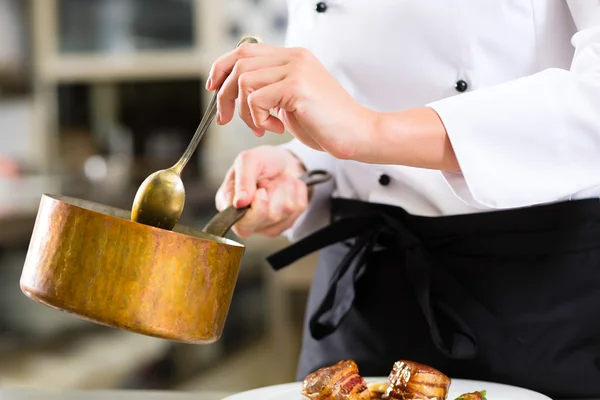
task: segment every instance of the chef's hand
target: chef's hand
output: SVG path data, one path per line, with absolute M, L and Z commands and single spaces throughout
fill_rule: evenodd
M 258 137 L 269 131 L 282 134 L 286 129 L 302 142 L 313 149 L 325 151 L 337 158 L 349 159 L 368 141 L 376 117 L 375 112 L 358 104 L 324 67 L 312 53 L 302 48 L 282 48 L 261 44 L 244 44 L 216 61 L 212 67 L 207 84 L 207 90 L 219 89 L 217 123 L 223 125 L 229 123 L 233 119 L 237 98 L 239 115 Z
M 216 207 L 220 212 L 233 203 L 235 207 L 240 208 L 251 205 L 250 209 L 242 219 L 236 223 L 232 229 L 238 236 L 244 238 L 256 233 L 271 237 L 277 236 L 290 227 L 298 217 L 307 207 L 309 194 L 307 186 L 298 178 L 305 172 L 304 165 L 289 151 L 283 148 L 272 146 L 261 146 L 244 152 L 238 155 L 216 195 Z

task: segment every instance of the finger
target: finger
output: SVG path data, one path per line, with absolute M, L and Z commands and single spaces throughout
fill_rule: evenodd
M 286 194 L 287 194 L 286 205 L 283 210 L 283 218 L 257 230 L 256 233 L 260 233 L 266 236 L 273 237 L 278 236 L 285 230 L 291 227 L 299 216 L 307 208 L 307 187 L 305 183 L 298 179 L 292 178 L 290 177 L 285 186 Z
M 282 220 L 273 224 L 267 226 L 256 231 L 256 233 L 260 233 L 266 236 L 271 237 L 279 236 L 284 231 L 290 228 L 301 214 L 306 210 L 308 203 L 308 188 L 305 183 L 298 179 L 294 179 L 292 184 L 295 186 L 295 196 L 291 197 L 294 201 L 294 210 L 286 217 Z
M 238 155 L 234 163 L 235 172 L 234 177 L 234 196 L 233 203 L 236 208 L 240 208 L 248 206 L 254 197 L 257 187 L 257 182 L 262 171 L 262 165 L 261 158 L 256 152 L 250 151 L 244 151 Z
M 233 199 L 235 187 L 235 173 L 234 166 L 231 166 L 228 171 L 225 178 L 217 191 L 215 198 L 215 204 L 218 211 L 222 211 L 233 203 Z
M 265 227 L 255 231 L 255 233 L 261 234 L 270 237 L 275 237 L 279 236 L 286 230 L 292 227 L 295 221 L 297 220 L 301 213 L 301 211 L 296 211 L 278 223 Z
M 233 69 L 237 61 L 241 59 L 260 56 L 272 56 L 281 53 L 283 49 L 273 46 L 261 43 L 246 43 L 227 53 L 215 61 L 211 67 L 206 86 L 207 90 L 215 90 L 221 87 L 224 81 Z
M 218 113 L 217 120 L 218 124 L 226 124 L 230 122 L 234 115 L 235 107 L 235 101 L 238 97 L 239 93 L 239 80 L 242 75 L 253 71 L 275 67 L 283 65 L 287 63 L 287 59 L 280 57 L 260 57 L 246 58 L 238 60 L 230 73 L 219 90 L 217 102 Z
M 293 199 L 295 195 L 294 187 L 286 180 L 281 179 L 277 181 L 277 186 L 273 188 L 273 190 L 269 191 L 269 208 L 267 218 L 263 223 L 262 226 L 266 226 L 281 222 L 285 218 L 294 211 L 294 204 Z
M 308 187 L 305 183 L 298 179 L 295 179 L 295 191 L 296 195 L 295 198 L 296 208 L 300 210 L 305 210 L 308 205 L 308 191 L 309 191 Z
M 264 222 L 267 218 L 268 214 L 269 201 L 269 197 L 265 188 L 261 188 L 256 191 L 256 195 L 253 200 L 249 209 L 244 216 L 233 228 L 234 233 L 243 238 L 247 237 L 256 231 Z
M 253 202 L 250 210 L 246 215 L 242 224 L 238 228 L 241 235 L 248 235 L 252 233 L 260 233 L 266 236 L 273 237 L 280 235 L 282 232 L 292 226 L 294 222 L 306 208 L 306 199 L 302 199 L 302 194 L 306 195 L 306 185 L 298 179 L 290 177 L 280 179 L 275 183 L 257 191 L 257 195 L 267 189 L 268 192 L 268 201 L 266 210 L 255 208 L 260 207 L 260 203 Z
M 289 68 L 285 65 L 276 66 L 247 72 L 240 76 L 238 89 L 240 104 L 239 113 L 241 118 L 258 136 L 262 136 L 266 127 L 257 125 L 253 114 L 250 107 L 250 95 L 255 92 L 267 86 L 272 85 L 283 80 L 289 72 Z M 272 117 L 266 125 L 272 129 L 280 129 L 282 134 L 284 128 L 283 124 L 276 116 L 271 116 L 270 109 L 266 109 L 267 118 Z
M 293 86 L 289 85 L 287 79 L 284 79 L 260 88 L 249 93 L 247 101 L 250 111 L 252 119 L 252 123 L 258 128 L 271 131 L 277 133 L 283 133 L 285 129 L 283 122 L 277 117 L 271 114 L 270 110 L 278 107 L 282 110 L 294 113 L 295 109 L 292 98 L 296 98 L 296 93 L 293 93 Z
M 293 136 L 305 145 L 317 151 L 324 151 L 320 144 L 319 144 L 311 137 L 309 133 L 314 131 L 310 125 L 307 127 L 305 122 L 301 120 L 299 121 L 296 114 L 290 113 L 283 109 L 279 109 L 276 115 L 281 121 L 285 121 L 284 124 Z M 298 113 L 298 117 L 302 118 L 302 113 Z

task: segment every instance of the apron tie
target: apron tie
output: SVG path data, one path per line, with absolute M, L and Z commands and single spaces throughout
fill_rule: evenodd
M 467 359 L 475 357 L 477 345 L 475 336 L 471 329 L 453 309 L 436 297 L 432 302 L 431 285 L 431 268 L 424 253 L 424 247 L 420 240 L 414 235 L 398 220 L 384 213 L 379 214 L 385 220 L 384 232 L 395 239 L 395 248 L 404 250 L 404 264 L 408 276 L 414 289 L 417 300 L 429 328 L 432 341 L 438 350 L 448 357 L 458 359 Z M 453 323 L 449 339 L 445 341 L 440 327 L 434 306 L 438 309 L 437 311 Z M 444 282 L 445 286 L 451 282 Z M 459 293 L 451 293 L 455 296 Z
M 355 285 L 364 273 L 367 264 L 366 259 L 383 237 L 390 242 L 389 246 L 403 257 L 404 264 L 420 308 L 428 325 L 432 341 L 437 349 L 448 357 L 455 359 L 467 359 L 475 357 L 477 348 L 477 340 L 472 330 L 456 310 L 462 310 L 461 314 L 473 316 L 480 323 L 486 326 L 485 331 L 486 340 L 491 340 L 499 345 L 509 340 L 519 342 L 517 338 L 511 337 L 493 315 L 467 293 L 459 282 L 449 273 L 442 268 L 436 268 L 434 275 L 425 253 L 425 248 L 420 239 L 410 232 L 400 220 L 380 210 L 364 214 L 348 216 L 334 221 L 329 225 L 267 258 L 274 270 L 278 270 L 315 251 L 346 240 L 354 239 L 347 253 L 335 270 L 330 280 L 327 292 L 314 314 L 309 318 L 309 329 L 314 339 L 319 340 L 334 332 L 352 307 L 355 297 Z M 432 294 L 432 278 L 435 283 L 436 292 Z M 445 323 L 441 325 L 439 316 L 443 316 Z

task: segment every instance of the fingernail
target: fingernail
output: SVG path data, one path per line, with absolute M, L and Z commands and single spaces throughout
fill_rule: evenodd
M 210 90 L 210 89 L 212 86 L 212 80 L 210 77 L 207 81 L 206 85 L 206 89 L 209 90 Z
M 217 111 L 216 123 L 219 125 L 222 125 L 222 119 L 220 111 Z
M 257 128 L 258 129 L 253 129 L 253 131 L 255 135 L 255 136 L 259 137 L 263 137 L 265 132 L 263 129 Z
M 241 191 L 237 193 L 234 199 L 234 202 L 236 205 L 241 201 L 245 200 L 247 196 L 247 192 L 245 191 Z

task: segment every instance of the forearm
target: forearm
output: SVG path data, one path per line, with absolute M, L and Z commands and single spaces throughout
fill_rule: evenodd
M 443 123 L 435 111 L 427 107 L 418 107 L 394 112 L 374 113 L 371 132 L 366 136 L 364 145 L 359 147 L 353 159 L 357 161 L 376 164 L 400 165 L 453 172 L 459 172 L 458 163 Z

